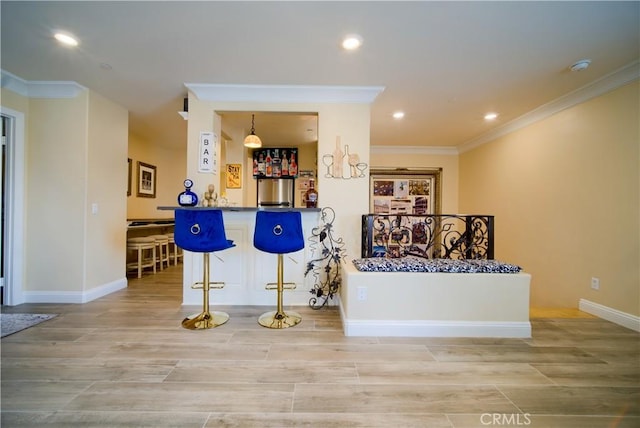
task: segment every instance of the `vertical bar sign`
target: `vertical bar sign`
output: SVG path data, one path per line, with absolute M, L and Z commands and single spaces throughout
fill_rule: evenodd
M 217 173 L 217 156 L 216 152 L 217 146 L 217 135 L 212 132 L 200 132 L 199 162 L 199 167 L 198 171 L 204 173 Z

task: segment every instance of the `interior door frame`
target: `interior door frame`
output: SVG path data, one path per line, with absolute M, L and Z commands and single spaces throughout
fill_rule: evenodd
M 25 302 L 23 287 L 24 282 L 25 220 L 26 215 L 25 204 L 25 120 L 24 113 L 0 106 L 0 114 L 8 119 L 8 130 L 6 143 L 6 159 L 5 194 L 3 195 L 5 204 L 5 221 L 3 233 L 5 241 L 4 251 L 5 275 L 4 279 L 3 298 L 5 305 L 14 306 Z

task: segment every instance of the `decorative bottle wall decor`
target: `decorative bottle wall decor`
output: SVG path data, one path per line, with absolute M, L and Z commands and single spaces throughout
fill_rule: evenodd
M 341 179 L 364 178 L 365 176 L 364 172 L 368 167 L 367 163 L 361 162 L 358 154 L 350 152 L 349 145 L 344 145 L 344 152 L 341 143 L 341 136 L 336 136 L 336 146 L 332 154 L 327 154 L 323 155 L 322 160 L 323 164 L 326 168 L 325 175 L 324 173 L 325 178 L 337 178 Z

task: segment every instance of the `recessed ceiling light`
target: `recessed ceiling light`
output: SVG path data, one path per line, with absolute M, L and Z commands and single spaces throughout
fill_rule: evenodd
M 394 119 L 402 119 L 405 115 L 405 113 L 401 111 L 396 111 L 398 112 L 394 112 L 392 116 L 393 116 Z
M 592 60 L 586 59 L 575 62 L 570 68 L 571 71 L 575 72 L 584 70 L 588 68 Z
M 70 35 L 65 33 L 59 33 L 61 32 L 54 34 L 54 38 L 60 42 L 61 43 L 68 46 L 78 46 L 78 42 L 77 39 Z
M 343 40 L 342 45 L 344 49 L 349 50 L 354 50 L 360 47 L 361 46 L 363 41 L 361 36 L 360 36 L 356 34 L 351 34 L 346 36 Z
M 498 116 L 498 114 L 493 112 L 491 112 L 486 114 L 485 113 L 484 119 L 488 121 L 490 121 L 495 120 Z

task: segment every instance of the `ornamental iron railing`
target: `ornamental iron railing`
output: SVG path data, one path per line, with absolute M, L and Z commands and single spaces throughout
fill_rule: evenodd
M 438 258 L 457 259 L 494 259 L 494 216 L 484 215 L 422 215 L 400 214 L 368 214 L 362 216 L 362 247 L 361 254 L 362 258 L 373 257 L 388 257 L 392 258 L 412 255 L 432 259 Z

